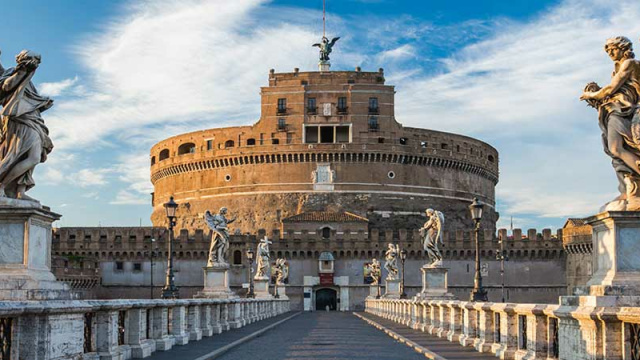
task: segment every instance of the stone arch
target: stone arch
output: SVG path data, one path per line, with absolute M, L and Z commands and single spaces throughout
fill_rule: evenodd
M 156 157 L 154 156 L 152 156 L 151 159 L 150 164 L 151 162 L 151 166 L 155 165 L 156 161 Z
M 161 161 L 169 158 L 169 149 L 163 149 L 160 152 L 159 156 L 158 154 L 158 161 Z
M 182 144 L 178 147 L 178 155 L 182 155 L 186 154 L 195 153 L 195 151 L 196 147 L 194 143 L 190 142 Z

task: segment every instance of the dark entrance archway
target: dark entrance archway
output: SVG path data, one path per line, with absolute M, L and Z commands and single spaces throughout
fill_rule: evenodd
M 315 295 L 316 303 L 316 310 L 326 310 L 326 307 L 329 306 L 330 310 L 337 310 L 337 291 L 333 289 L 327 288 L 317 290 Z

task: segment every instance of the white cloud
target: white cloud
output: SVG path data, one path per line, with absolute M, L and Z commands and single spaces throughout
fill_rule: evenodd
M 141 196 L 137 193 L 124 190 L 120 190 L 117 194 L 116 198 L 109 204 L 116 205 L 150 205 L 150 197 L 147 196 L 146 198 Z
M 408 59 L 413 58 L 417 55 L 413 46 L 409 44 L 405 44 L 390 50 L 382 51 L 379 57 L 381 62 L 386 61 L 395 61 Z
M 106 175 L 112 171 L 109 169 L 91 169 L 83 169 L 69 176 L 68 180 L 79 186 L 84 188 L 88 187 L 97 186 L 101 186 L 107 184 Z
M 59 96 L 68 90 L 78 82 L 78 78 L 77 76 L 72 79 L 67 79 L 56 82 L 44 83 L 39 84 L 38 87 L 40 93 L 46 96 Z

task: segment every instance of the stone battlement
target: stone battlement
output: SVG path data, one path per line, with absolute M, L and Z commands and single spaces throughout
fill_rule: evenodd
M 410 258 L 422 258 L 424 254 L 422 247 L 422 240 L 417 229 L 382 229 L 372 228 L 365 231 L 340 231 L 333 229 L 327 238 L 322 238 L 321 234 L 313 231 L 286 231 L 274 230 L 268 236 L 274 242 L 271 248 L 273 256 L 293 259 L 300 257 L 318 257 L 322 251 L 332 252 L 336 258 L 363 258 L 380 257 L 389 242 L 399 243 L 402 247 L 407 248 Z M 156 227 L 89 228 L 75 227 L 54 229 L 53 244 L 53 251 L 55 255 L 91 256 L 102 260 L 127 259 L 147 259 L 150 250 L 162 257 L 168 255 L 166 251 L 168 235 L 166 228 Z M 552 236 L 544 236 L 537 233 L 532 239 L 524 237 L 518 241 L 508 237 L 504 245 L 504 249 L 510 258 L 556 258 L 563 255 L 562 241 Z M 206 259 L 211 239 L 210 231 L 181 229 L 175 232 L 176 246 L 173 254 L 180 259 Z M 472 257 L 475 252 L 475 243 L 473 239 L 473 230 L 444 231 L 444 245 L 442 249 L 444 257 L 451 259 Z M 255 246 L 258 239 L 268 234 L 261 228 L 256 234 L 244 234 L 236 233 L 231 236 L 230 252 L 240 251 L 243 255 L 245 248 Z M 486 229 L 479 237 L 482 257 L 493 258 L 500 248 L 497 235 Z M 550 234 L 550 230 L 545 229 L 542 234 Z

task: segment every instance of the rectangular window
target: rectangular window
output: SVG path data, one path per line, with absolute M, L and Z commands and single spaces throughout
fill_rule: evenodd
M 206 146 L 207 150 L 212 150 L 213 148 L 213 141 L 211 138 L 210 140 L 206 140 Z
M 336 129 L 336 142 L 339 143 L 348 143 L 350 139 L 350 127 L 348 126 L 337 126 Z
M 116 235 L 115 237 L 115 241 L 117 242 L 121 242 L 122 240 L 122 236 L 120 235 Z
M 120 261 L 118 261 L 115 263 L 115 267 L 117 271 L 123 271 L 124 269 L 124 263 Z
M 134 242 L 137 240 L 137 239 L 136 235 L 130 235 L 129 237 L 129 241 Z
M 140 263 L 134 263 L 133 266 L 133 270 L 136 271 L 142 271 L 142 264 Z
M 316 103 L 316 99 L 314 98 L 308 98 L 307 103 L 307 112 L 311 114 L 315 114 L 317 109 Z
M 286 111 L 286 98 L 282 98 L 278 99 L 278 113 L 285 113 Z
M 323 143 L 334 143 L 334 127 L 330 126 L 322 126 L 324 127 L 320 127 L 320 142 Z
M 339 113 L 345 113 L 347 110 L 347 98 L 345 97 L 339 97 L 338 100 L 337 109 Z
M 71 235 L 70 233 L 69 238 L 70 241 L 74 241 L 76 240 L 76 236 L 75 234 Z
M 91 241 L 91 235 L 85 235 L 84 240 L 85 241 Z
M 279 118 L 278 121 L 278 129 L 279 131 L 283 131 L 287 129 L 286 120 L 283 118 Z
M 379 126 L 378 124 L 378 120 L 377 116 L 371 116 L 369 119 L 369 130 L 375 131 L 378 130 Z
M 370 98 L 369 99 L 369 112 L 372 113 L 377 114 L 379 110 L 378 105 L 378 98 L 376 97 L 372 97 Z
M 318 143 L 318 127 L 316 126 L 309 126 L 305 127 L 305 143 Z

